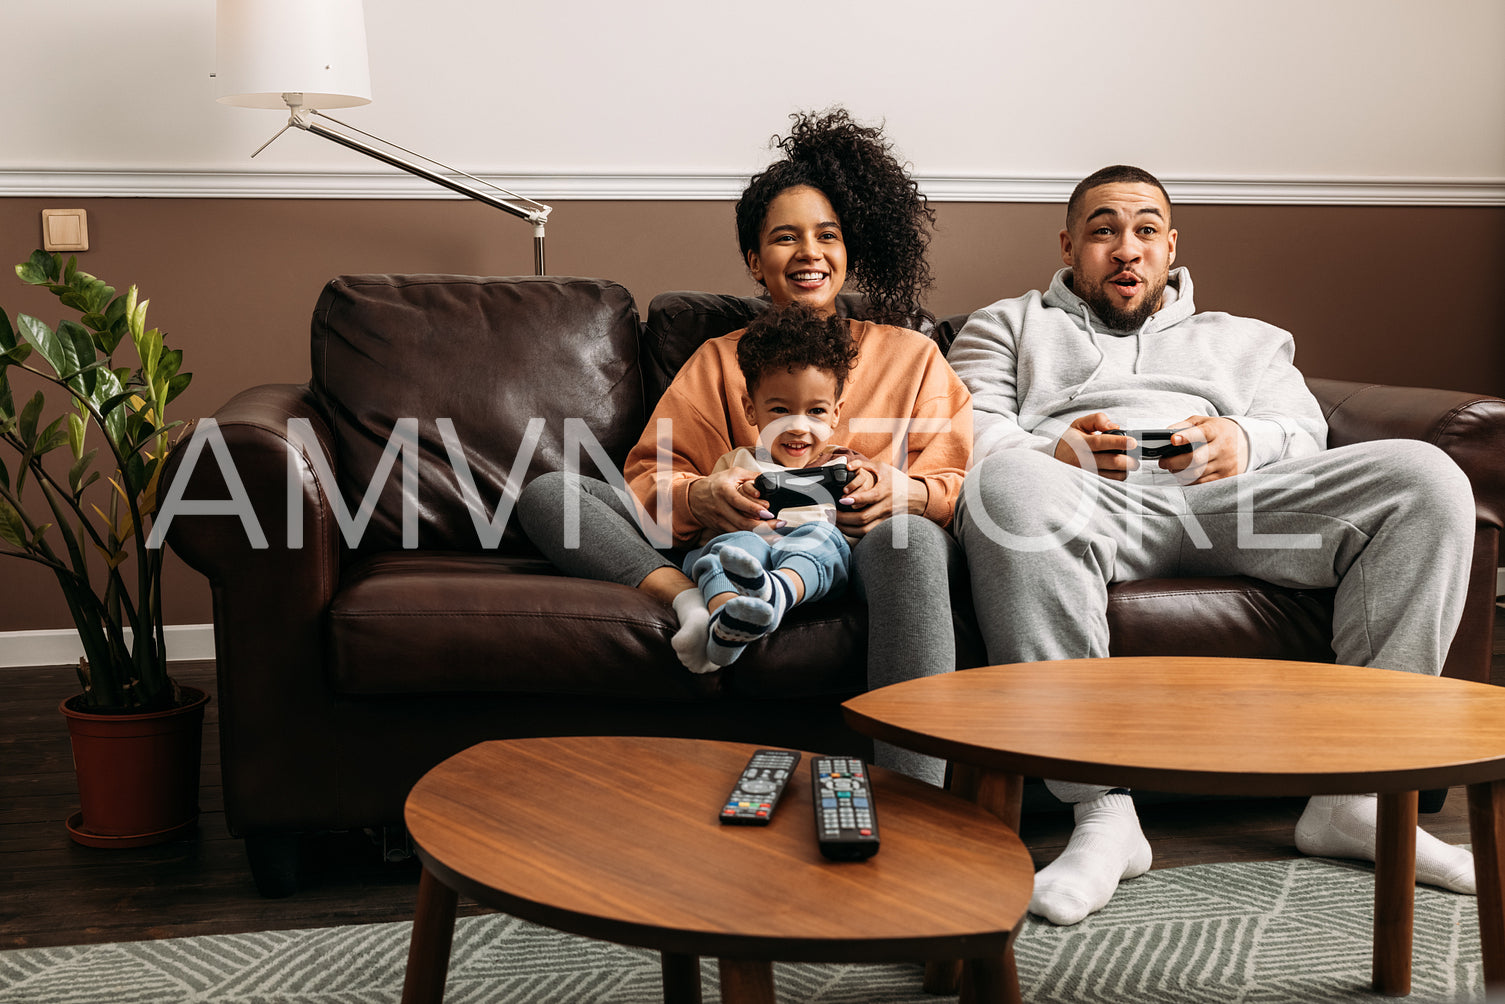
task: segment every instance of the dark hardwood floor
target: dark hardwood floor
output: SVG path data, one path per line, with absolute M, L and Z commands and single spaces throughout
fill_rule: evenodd
M 162 846 L 129 850 L 101 850 L 73 844 L 62 821 L 78 807 L 68 743 L 58 704 L 76 686 L 70 668 L 0 669 L 0 949 L 93 943 L 412 919 L 419 869 L 413 859 L 391 864 L 383 859 L 378 836 L 360 832 L 328 835 L 313 847 L 319 862 L 316 882 L 288 899 L 263 900 L 253 886 L 240 841 L 229 836 L 223 818 L 219 768 L 217 707 L 212 701 L 206 716 L 200 824 L 193 838 Z M 1272 860 L 1297 856 L 1291 836 L 1303 802 L 1298 799 L 1226 800 L 1144 804 L 1140 813 L 1159 868 L 1218 861 Z M 1070 833 L 1068 812 L 1034 812 L 1026 817 L 1023 835 L 1039 863 L 1054 858 Z M 1441 812 L 1422 816 L 1423 825 L 1443 839 L 1454 843 L 1469 841 L 1464 792 L 1454 789 Z M 213 664 L 179 663 L 174 670 L 181 682 L 215 691 Z M 1498 615 L 1492 680 L 1505 685 L 1505 615 Z M 461 914 L 483 912 L 462 898 Z

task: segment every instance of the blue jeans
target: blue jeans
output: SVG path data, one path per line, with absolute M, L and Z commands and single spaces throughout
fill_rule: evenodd
M 769 539 L 750 531 L 739 531 L 720 535 L 687 555 L 682 568 L 698 584 L 706 601 L 719 594 L 738 591 L 723 570 L 719 556 L 722 548 L 729 545 L 742 549 L 758 560 L 770 575 L 780 569 L 788 569 L 798 574 L 805 587 L 803 602 L 817 600 L 829 594 L 838 596 L 847 584 L 851 552 L 845 537 L 832 523 L 814 521 L 797 526 L 787 533 Z

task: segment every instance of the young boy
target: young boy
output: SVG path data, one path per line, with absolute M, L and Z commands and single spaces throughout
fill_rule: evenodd
M 712 617 L 705 657 L 716 666 L 730 665 L 748 644 L 774 631 L 787 611 L 797 604 L 840 593 L 846 586 L 851 552 L 847 540 L 836 526 L 834 503 L 781 509 L 772 534 L 746 531 L 712 535 L 684 559 L 684 572 L 697 582 Z M 820 316 L 798 303 L 760 315 L 749 326 L 737 345 L 737 357 L 747 389 L 742 402 L 748 421 L 760 430 L 756 448 L 740 448 L 721 457 L 711 473 L 734 467 L 757 473 L 819 465 L 831 459 L 821 455 L 820 445 L 833 434 L 839 419 L 840 397 L 857 352 L 845 318 Z M 847 490 L 857 490 L 871 475 L 856 471 Z M 751 480 L 746 491 L 756 497 Z

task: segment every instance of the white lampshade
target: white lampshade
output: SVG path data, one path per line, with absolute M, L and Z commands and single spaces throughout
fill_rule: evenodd
M 370 102 L 370 83 L 362 0 L 217 0 L 217 77 L 221 86 L 220 103 L 243 107 L 285 109 L 284 93 L 302 93 L 304 106 L 315 109 L 359 106 Z

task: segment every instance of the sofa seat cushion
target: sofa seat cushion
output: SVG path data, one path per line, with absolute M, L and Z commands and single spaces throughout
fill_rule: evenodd
M 1206 578 L 1152 579 L 1113 584 L 1108 591 L 1108 614 L 1111 656 L 1172 655 L 1274 659 L 1332 663 L 1332 589 L 1288 589 L 1246 577 L 1210 577 Z
M 406 695 L 498 692 L 687 701 L 703 699 L 720 688 L 716 674 L 702 677 L 686 672 L 667 643 L 672 627 L 672 611 L 633 588 L 611 583 L 561 577 L 542 559 L 410 550 L 374 556 L 347 568 L 328 614 L 329 673 L 334 690 L 345 695 Z
M 543 559 L 444 552 L 407 551 L 370 556 L 347 569 L 328 613 L 329 669 L 334 689 L 341 694 L 372 696 L 477 693 L 550 694 L 646 700 L 696 701 L 724 695 L 776 700 L 851 696 L 865 688 L 866 618 L 864 605 L 853 597 L 797 607 L 772 636 L 753 646 L 729 669 L 699 676 L 683 668 L 667 642 L 675 627 L 672 611 L 635 589 L 616 584 L 561 576 Z
M 748 649 L 735 663 L 720 672 L 727 696 L 756 699 L 787 699 L 830 698 L 839 701 L 866 690 L 867 614 L 865 605 L 849 591 L 844 597 L 797 606 L 783 619 L 778 630 Z

